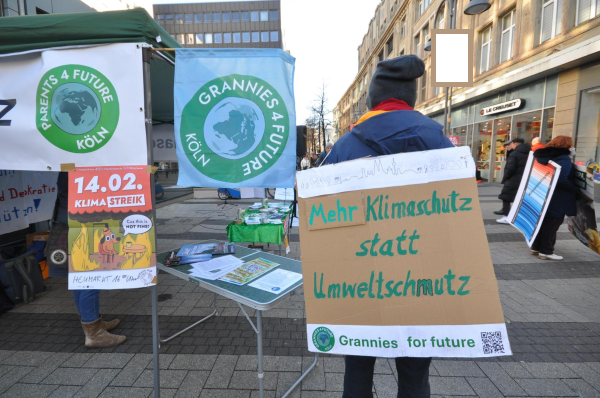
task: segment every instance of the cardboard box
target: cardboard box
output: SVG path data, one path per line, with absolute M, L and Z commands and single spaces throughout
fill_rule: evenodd
M 51 232 L 47 231 L 40 231 L 26 235 L 26 243 L 28 249 L 34 241 L 43 241 L 47 242 L 49 238 Z
M 481 357 L 507 355 L 511 352 L 479 202 L 473 160 L 460 165 L 464 150 L 459 148 L 371 158 L 300 172 L 298 176 L 300 237 L 307 320 L 309 351 L 326 353 L 387 357 Z

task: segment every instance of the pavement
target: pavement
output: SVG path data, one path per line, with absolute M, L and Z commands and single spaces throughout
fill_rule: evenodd
M 586 248 L 568 233 L 564 224 L 559 231 L 556 252 L 566 258 L 563 262 L 544 261 L 531 256 L 522 236 L 511 226 L 496 224 L 493 211 L 499 209 L 499 185 L 483 184 L 478 188 L 481 207 L 511 344 L 514 356 L 485 359 L 435 359 L 429 369 L 433 397 L 600 397 L 600 256 Z M 150 397 L 153 391 L 150 290 L 102 291 L 101 310 L 107 320 L 118 316 L 123 322 L 115 332 L 129 337 L 125 344 L 111 349 L 86 349 L 74 302 L 64 279 L 51 278 L 46 281 L 49 289 L 30 304 L 22 304 L 0 317 L 0 397 Z M 161 336 L 167 336 L 211 312 L 215 301 L 219 315 L 161 346 L 161 397 L 258 397 L 255 333 L 235 303 L 167 274 L 160 274 L 158 287 Z M 299 290 L 264 315 L 265 388 L 267 397 L 281 396 L 311 362 L 312 354 L 307 351 L 303 290 Z M 219 201 L 215 190 L 203 190 L 198 198 L 167 204 L 157 209 L 158 251 L 164 251 L 204 239 L 226 239 L 225 227 L 237 214 L 238 206 L 248 206 L 254 200 Z M 343 384 L 344 364 L 342 356 L 322 355 L 315 369 L 290 396 L 298 398 L 340 398 Z M 380 398 L 397 396 L 397 375 L 393 360 L 377 359 L 373 395 Z M 300 259 L 298 230 L 294 228 L 291 235 L 291 257 Z M 264 249 L 277 252 L 278 247 L 271 246 Z

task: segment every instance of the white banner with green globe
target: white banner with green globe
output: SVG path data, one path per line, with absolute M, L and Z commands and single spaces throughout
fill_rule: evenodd
M 89 166 L 132 165 L 147 164 L 144 100 L 142 49 L 136 44 L 112 44 L 92 47 L 52 50 L 0 56 L 0 169 L 51 171 L 61 171 L 61 164 L 74 164 L 78 167 Z
M 178 185 L 185 186 L 236 188 L 242 187 L 267 188 L 293 188 L 296 166 L 296 128 L 293 84 L 295 59 L 287 53 L 279 49 L 177 49 L 175 73 L 175 134 L 179 173 Z

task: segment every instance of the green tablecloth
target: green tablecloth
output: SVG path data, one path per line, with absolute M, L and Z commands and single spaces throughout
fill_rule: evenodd
M 247 225 L 244 223 L 237 225 L 232 222 L 227 227 L 228 238 L 230 242 L 250 242 L 271 243 L 281 245 L 286 235 L 288 218 L 291 213 L 291 209 L 281 225 L 268 224 L 252 225 Z M 246 210 L 247 213 L 260 213 L 260 211 L 256 211 Z

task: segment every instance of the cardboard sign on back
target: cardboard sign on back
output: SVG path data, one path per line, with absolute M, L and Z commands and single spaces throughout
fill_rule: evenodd
M 486 357 L 507 355 L 511 353 L 479 203 L 475 177 L 475 166 L 467 146 L 438 150 L 361 159 L 298 172 L 299 215 L 309 351 L 340 354 L 387 357 Z

